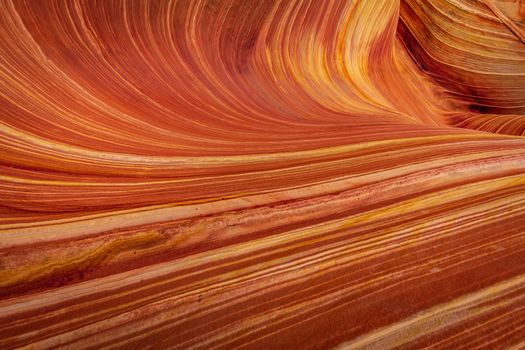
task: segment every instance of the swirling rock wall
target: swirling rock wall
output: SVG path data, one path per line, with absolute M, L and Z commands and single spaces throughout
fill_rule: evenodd
M 0 0 L 0 348 L 64 348 L 251 348 L 258 349 L 439 347 L 444 348 L 510 347 L 525 342 L 525 138 L 525 27 L 523 2 L 497 0 L 262 0 L 70 1 Z

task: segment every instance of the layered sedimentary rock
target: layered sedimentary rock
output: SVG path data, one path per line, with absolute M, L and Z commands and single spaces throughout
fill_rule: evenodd
M 488 0 L 288 0 L 58 1 L 4 0 L 0 4 L 0 348 L 199 348 L 305 349 L 310 348 L 419 348 L 428 344 L 443 349 L 523 346 L 525 339 L 525 138 L 525 6 L 520 1 Z

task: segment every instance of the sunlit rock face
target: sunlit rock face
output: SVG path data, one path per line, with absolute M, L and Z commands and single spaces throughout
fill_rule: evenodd
M 38 349 L 167 348 L 229 349 L 420 348 L 507 348 L 525 342 L 525 138 L 525 4 L 515 0 L 287 0 L 69 1 L 1 0 L 0 5 L 0 349 L 26 347 Z

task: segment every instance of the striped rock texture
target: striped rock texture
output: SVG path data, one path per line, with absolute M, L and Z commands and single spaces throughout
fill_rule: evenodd
M 516 0 L 93 0 L 0 0 L 0 348 L 57 349 L 285 349 L 492 348 L 525 348 L 525 137 L 525 41 L 525 2 Z

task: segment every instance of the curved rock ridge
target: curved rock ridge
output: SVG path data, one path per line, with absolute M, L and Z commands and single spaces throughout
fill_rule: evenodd
M 169 0 L 161 1 L 1 0 L 0 11 L 0 348 L 67 349 L 145 348 L 166 349 L 270 349 L 507 348 L 525 346 L 525 130 L 525 4 L 518 0 Z

